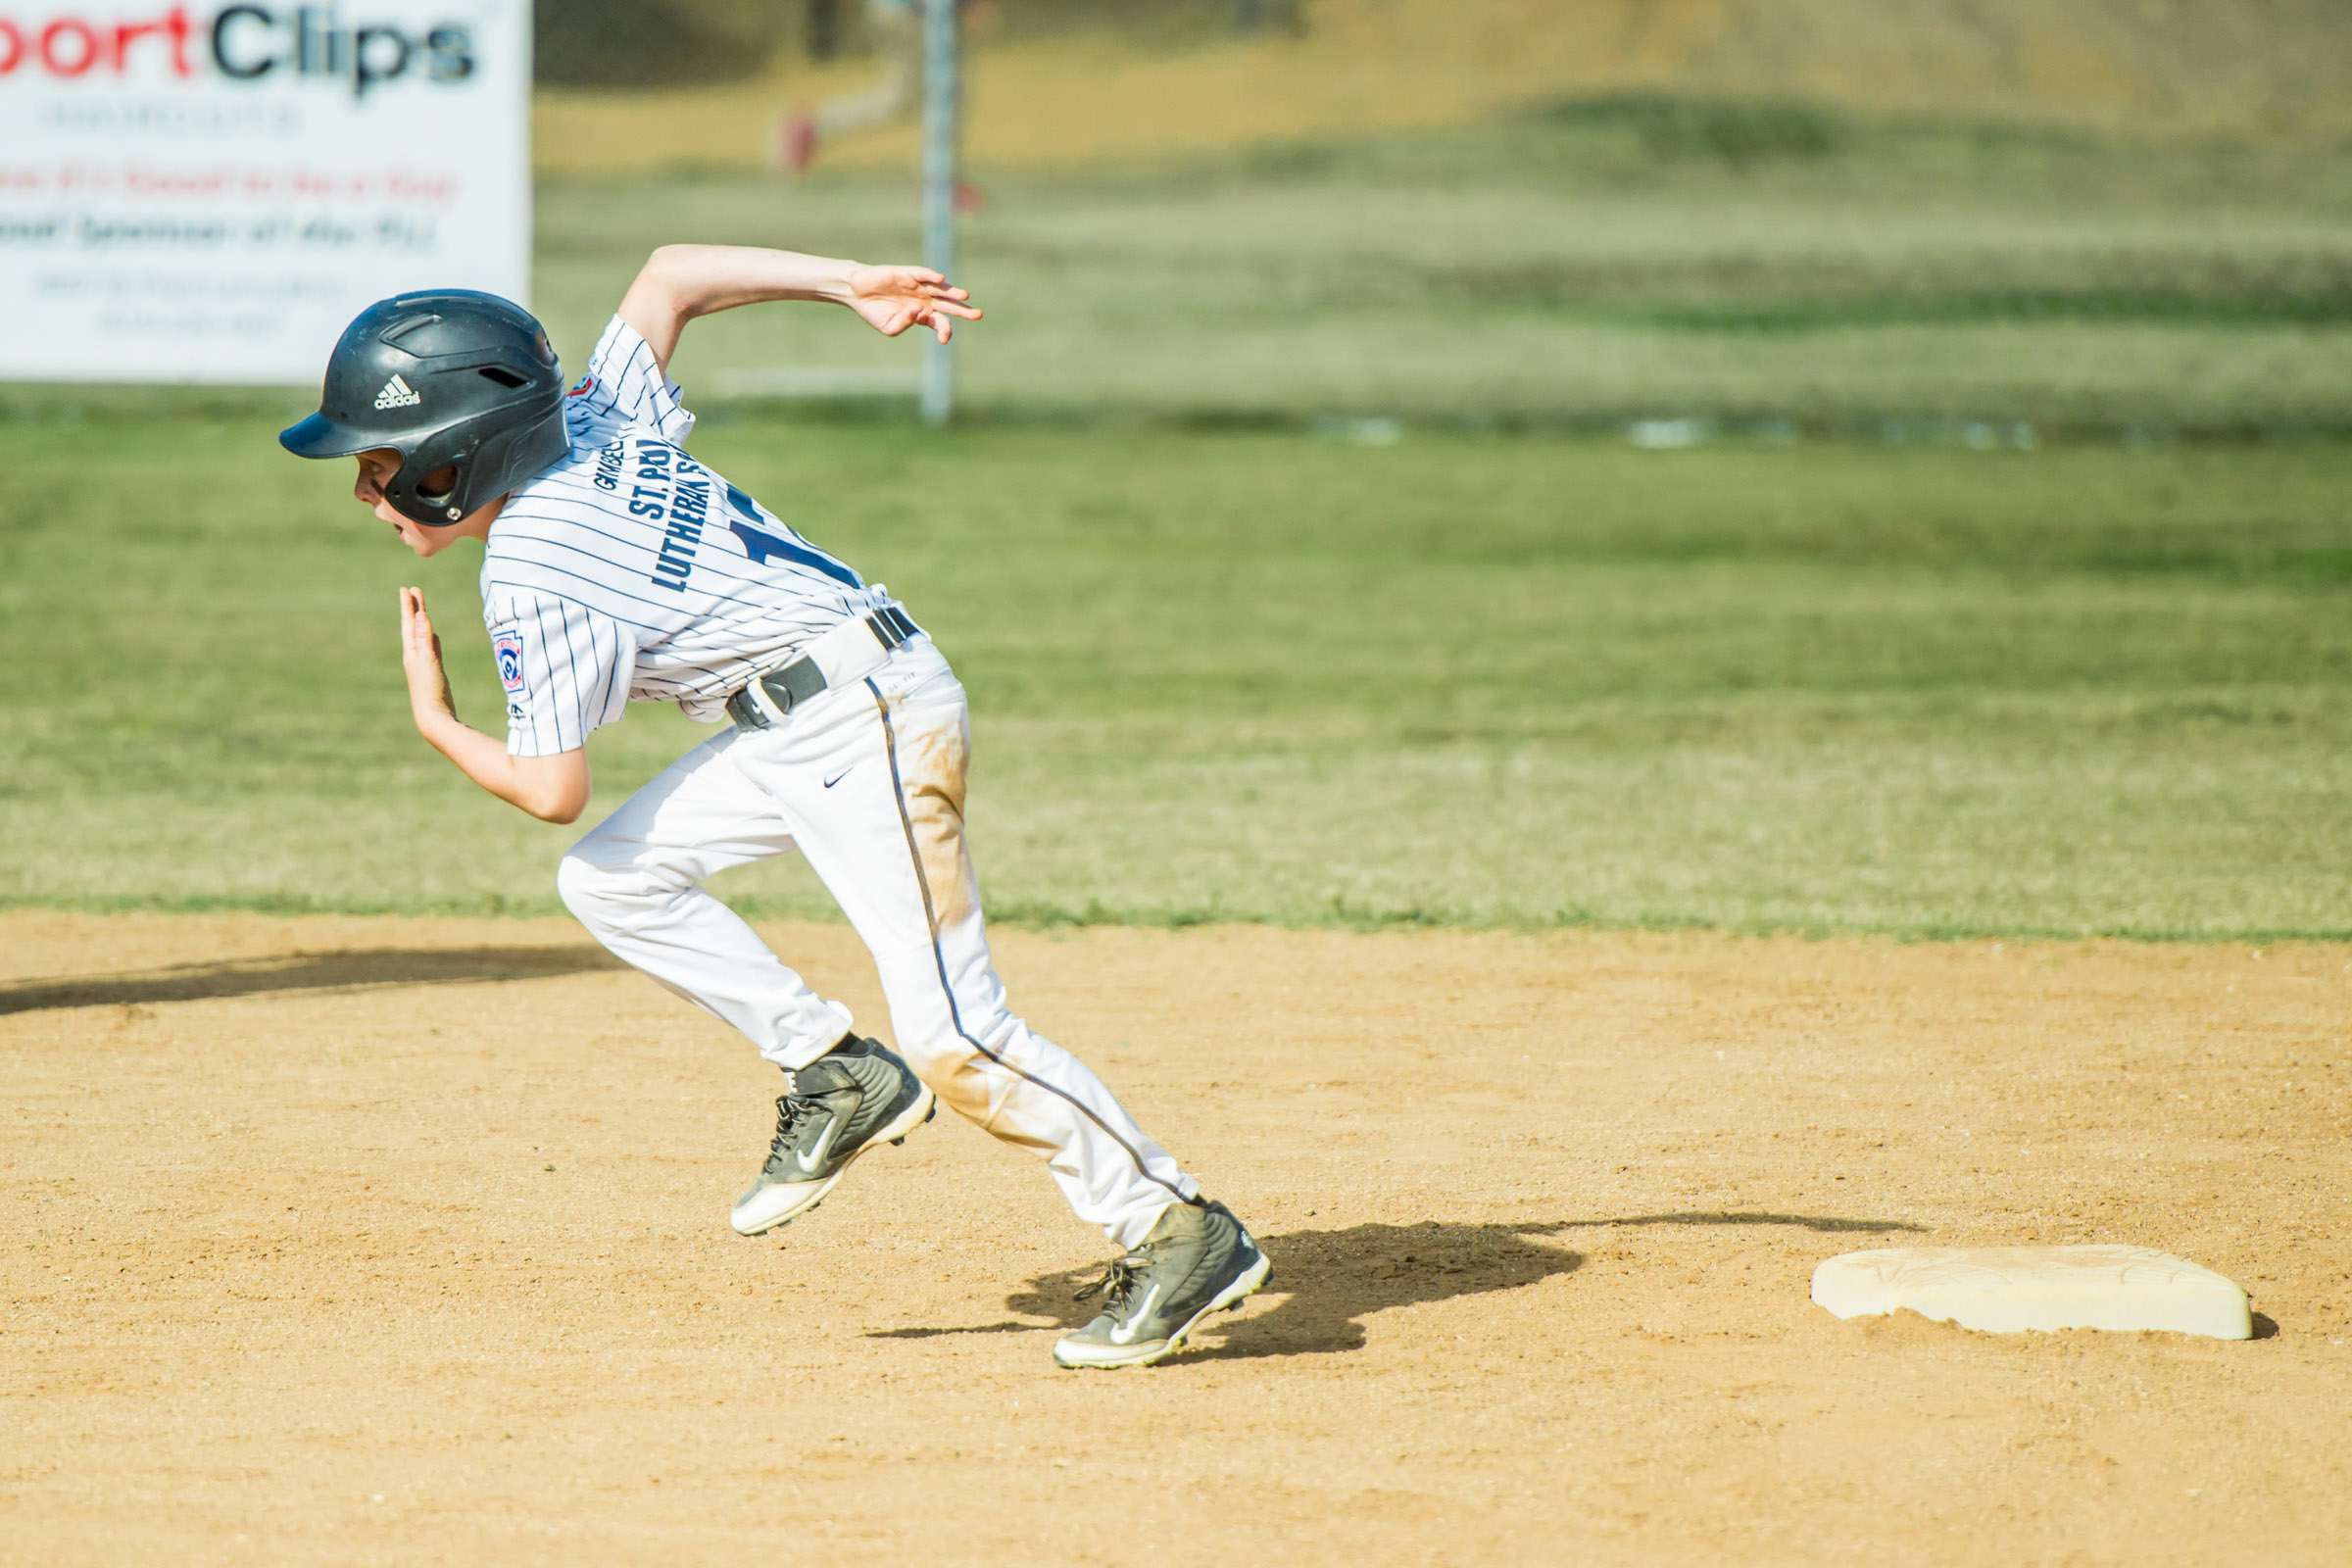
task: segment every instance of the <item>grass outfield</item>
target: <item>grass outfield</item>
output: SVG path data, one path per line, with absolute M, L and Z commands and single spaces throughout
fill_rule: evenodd
M 912 355 L 818 309 L 741 312 L 690 330 L 676 368 L 707 418 L 697 450 L 906 600 L 956 662 L 978 704 L 974 836 L 995 909 L 1037 920 L 1673 925 L 1912 933 L 2352 934 L 2352 443 L 2166 445 L 2167 431 L 2352 431 L 2352 174 L 2323 152 L 2146 145 L 1960 123 L 1866 124 L 1813 108 L 1633 98 L 1558 105 L 1449 131 L 1263 152 L 1227 165 L 991 181 L 960 270 L 991 312 L 956 347 L 970 423 L 955 433 L 722 396 L 764 370 L 906 371 Z M 551 867 L 565 839 L 476 794 L 409 733 L 392 637 L 394 585 L 420 579 L 434 597 L 472 714 L 495 712 L 467 550 L 419 569 L 342 496 L 343 475 L 282 458 L 270 437 L 306 394 L 0 391 L 0 634 L 18 678 L 0 705 L 0 899 L 74 904 L 461 910 L 552 908 Z M 913 204 L 903 180 L 839 175 L 798 185 L 718 174 L 663 181 L 552 180 L 541 188 L 539 307 L 575 364 L 648 244 L 671 237 L 793 244 L 883 257 L 912 249 Z M 1707 415 L 1832 430 L 1923 419 L 2035 420 L 2155 439 L 2002 453 L 1809 443 L 1644 453 L 1558 432 L 1639 415 Z M 645 710 L 593 746 L 605 808 L 688 743 L 693 725 Z M 736 879 L 759 907 L 812 913 L 823 896 L 795 868 Z
M 704 456 L 904 596 L 958 664 L 977 706 L 972 834 L 995 910 L 1029 920 L 1672 925 L 1816 930 L 2352 936 L 2352 450 L 2339 446 L 2014 453 L 1735 445 L 1667 455 L 1597 443 L 1417 433 L 1381 448 L 1284 434 L 988 425 L 937 438 L 880 424 L 719 416 L 697 438 Z M 0 899 L 73 905 L 443 910 L 552 909 L 552 864 L 567 838 L 475 793 L 409 731 L 394 646 L 394 586 L 421 580 L 441 614 L 468 715 L 497 712 L 466 547 L 419 567 L 341 494 L 341 473 L 278 459 L 250 418 L 0 425 L 0 513 L 11 564 L 0 597 L 14 682 L 0 702 Z M 644 709 L 592 743 L 604 810 L 697 733 L 671 712 Z M 782 865 L 721 884 L 768 912 L 825 908 L 806 871 Z
M 1452 130 L 1265 150 L 1229 163 L 985 178 L 987 204 L 966 222 L 958 271 L 991 312 L 957 351 L 964 407 L 998 418 L 1124 416 L 1236 424 L 1363 415 L 1455 427 L 1574 428 L 1652 416 L 1699 415 L 1875 432 L 1884 419 L 2020 419 L 2111 432 L 2352 430 L 2352 163 L 2331 150 L 2132 144 L 2072 132 L 1952 122 L 1871 122 L 1801 105 L 1635 97 L 1558 103 Z M 547 180 L 540 191 L 538 306 L 564 344 L 590 340 L 650 242 L 681 236 L 886 256 L 916 248 L 914 194 L 905 178 L 834 174 L 800 183 L 709 172 L 691 176 Z M 844 329 L 829 312 L 750 313 L 688 335 L 677 371 L 694 392 L 754 392 L 767 375 L 904 372 L 904 348 Z

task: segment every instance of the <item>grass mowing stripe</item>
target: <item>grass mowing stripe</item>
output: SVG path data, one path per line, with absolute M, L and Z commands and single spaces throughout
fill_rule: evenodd
M 1587 443 L 1417 436 L 1376 451 L 1283 435 L 980 428 L 909 445 L 887 425 L 808 426 L 748 416 L 713 422 L 697 451 L 906 598 L 955 661 L 976 702 L 971 833 L 994 910 L 1044 923 L 1711 927 L 1743 931 L 2162 936 L 2243 941 L 2352 930 L 2352 595 L 2330 567 L 2346 548 L 2352 447 L 2015 454 L 1808 447 L 1647 454 Z M 0 901 L 78 906 L 553 912 L 552 867 L 570 834 L 532 823 L 468 787 L 409 731 L 394 641 L 393 587 L 421 578 L 439 612 L 464 711 L 495 712 L 498 690 L 473 621 L 471 552 L 417 566 L 317 467 L 250 464 L 234 420 L 80 429 L 0 426 L 0 508 L 18 573 L 0 584 L 0 631 L 19 669 L 53 668 L 56 648 L 102 650 L 102 669 L 0 693 L 0 835 L 32 849 L 0 864 Z M 592 743 L 602 810 L 705 732 L 644 706 Z M 770 914 L 824 914 L 830 904 L 803 866 L 786 862 L 725 877 L 720 889 Z
M 1566 910 L 1545 919 L 1501 923 L 1459 919 L 1423 909 L 1377 910 L 1339 906 L 1320 918 L 1279 921 L 1237 917 L 1223 908 L 1115 907 L 1098 903 L 1079 907 L 1016 902 L 989 906 L 990 923 L 1042 931 L 1104 928 L 1181 931 L 1242 926 L 1281 929 L 1332 929 L 1367 933 L 1419 930 L 1483 930 L 1533 936 L 1584 932 L 1714 933 L 1744 937 L 1793 937 L 1815 941 L 1881 939 L 1904 943 L 2114 941 L 2152 944 L 2352 944 L 2352 927 L 2249 929 L 2219 935 L 2205 928 L 2044 928 L 1937 922 L 1864 928 L 1838 924 L 1727 926 L 1718 919 L 1695 914 L 1656 913 L 1626 918 Z M 0 899 L 0 908 L 105 914 L 121 913 L 496 917 L 522 918 L 569 917 L 553 897 L 515 901 L 494 898 L 475 903 L 361 902 L 196 896 L 162 900 L 129 897 Z M 818 901 L 736 896 L 730 906 L 750 919 L 838 920 L 838 910 Z
M 1589 317 L 1682 332 L 1718 333 L 1788 333 L 1828 331 L 1886 324 L 1952 324 L 2052 320 L 2124 323 L 2154 322 L 2224 327 L 2273 325 L 2340 326 L 2352 322 L 2352 290 L 2230 296 L 2182 291 L 1992 289 L 1949 294 L 1892 294 L 1692 305 L 1656 304 L 1590 308 Z

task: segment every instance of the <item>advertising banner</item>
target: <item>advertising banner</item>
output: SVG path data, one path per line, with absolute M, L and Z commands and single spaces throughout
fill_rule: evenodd
M 530 0 L 352 0 L 308 4 L 69 0 L 0 1 L 0 379 L 292 384 L 316 382 L 339 329 L 369 301 L 408 289 L 448 285 L 489 289 L 527 304 L 530 230 L 528 150 Z

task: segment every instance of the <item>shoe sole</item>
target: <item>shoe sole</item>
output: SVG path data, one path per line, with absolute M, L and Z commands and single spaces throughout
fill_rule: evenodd
M 1063 1360 L 1057 1348 L 1054 1359 L 1061 1368 L 1075 1370 L 1110 1370 L 1153 1365 L 1184 1348 L 1190 1334 L 1205 1317 L 1218 1310 L 1239 1308 L 1242 1302 L 1271 1282 L 1273 1273 L 1270 1259 L 1261 1250 L 1254 1266 L 1238 1277 L 1174 1331 L 1166 1340 L 1132 1356 L 1115 1360 Z
M 814 1186 L 815 1192 L 806 1200 L 749 1229 L 729 1220 L 737 1235 L 752 1237 L 765 1234 L 817 1207 L 832 1189 L 858 1159 L 880 1145 L 902 1146 L 908 1135 L 936 1115 L 936 1097 L 923 1085 L 915 1102 L 903 1114 L 871 1136 L 833 1172 L 819 1183 L 796 1185 Z

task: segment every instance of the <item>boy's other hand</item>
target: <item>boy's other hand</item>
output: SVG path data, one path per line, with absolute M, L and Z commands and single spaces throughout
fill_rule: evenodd
M 405 587 L 400 591 L 403 661 L 413 714 L 421 728 L 436 717 L 455 717 L 454 702 L 444 667 L 441 648 L 428 614 L 420 588 Z
M 886 336 L 897 336 L 913 326 L 928 326 L 943 345 L 952 338 L 954 318 L 979 320 L 983 312 L 968 304 L 968 290 L 950 285 L 940 272 L 919 267 L 860 267 L 853 268 L 848 275 L 848 305 L 865 321 Z

